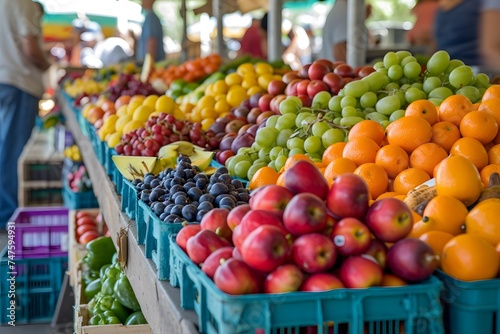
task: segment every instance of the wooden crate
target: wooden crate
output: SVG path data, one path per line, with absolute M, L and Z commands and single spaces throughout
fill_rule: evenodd
M 90 318 L 87 309 L 87 305 L 83 304 L 75 308 L 75 334 L 118 334 L 116 333 L 125 334 L 129 333 L 138 334 L 153 334 L 149 325 L 135 325 L 131 326 L 117 325 L 111 325 L 91 326 L 87 324 Z

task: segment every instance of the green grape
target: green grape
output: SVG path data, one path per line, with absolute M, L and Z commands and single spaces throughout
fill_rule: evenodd
M 482 97 L 478 88 L 473 86 L 464 86 L 456 91 L 456 94 L 462 95 L 467 97 L 473 103 L 480 102 L 481 98 Z
M 303 127 L 303 121 L 307 119 L 308 117 L 312 116 L 312 113 L 305 111 L 303 111 L 298 114 L 295 120 L 295 125 L 298 129 L 299 128 Z
M 379 124 L 381 124 L 383 126 L 384 130 L 388 127 L 387 126 L 391 123 L 389 120 L 383 120 L 385 121 L 380 121 Z
M 268 117 L 266 121 L 266 127 L 276 127 L 276 126 L 278 119 L 282 116 L 278 115 L 273 115 L 269 117 Z
M 277 158 L 275 161 L 275 165 L 276 171 L 280 171 L 284 166 L 288 158 L 288 156 L 282 155 L 278 157 Z
M 268 167 L 270 167 L 276 170 L 275 163 L 275 161 L 273 160 L 268 163 Z
M 425 93 L 429 94 L 431 91 L 437 88 L 442 86 L 442 84 L 441 80 L 437 77 L 427 77 L 424 81 L 423 85 L 423 89 Z
M 272 127 L 264 127 L 257 131 L 256 135 L 255 140 L 261 147 L 273 147 L 276 139 L 279 133 L 279 132 L 276 128 Z
M 326 148 L 335 143 L 344 141 L 345 136 L 345 132 L 343 130 L 335 128 L 332 128 L 326 131 L 325 131 L 321 137 L 322 145 Z
M 329 92 L 325 91 L 321 91 L 314 96 L 311 105 L 311 107 L 317 109 L 326 109 L 328 106 L 329 102 L 331 98 L 331 94 Z
M 401 105 L 402 106 L 404 106 L 407 102 L 406 103 L 405 93 L 403 91 L 399 90 L 397 91 L 395 91 L 393 95 L 399 98 Z
M 322 153 L 320 154 L 319 152 L 316 152 L 312 153 L 306 153 L 306 157 L 307 156 L 314 162 L 321 162 L 322 158 Z
M 452 95 L 453 95 L 453 93 L 449 88 L 445 87 L 439 87 L 433 90 L 428 94 L 428 98 L 434 98 L 443 100 Z
M 450 60 L 449 64 L 444 72 L 445 75 L 449 75 L 454 69 L 460 66 L 464 66 L 465 65 L 463 61 L 457 59 L 454 59 Z
M 382 92 L 377 95 L 377 99 L 380 100 L 385 97 L 389 96 L 389 94 L 385 92 Z
M 387 84 L 387 80 L 389 80 L 389 78 L 385 75 L 381 73 L 377 72 L 374 72 L 372 73 L 360 80 L 367 82 L 369 86 L 369 90 L 372 92 L 376 92 L 378 91 Z
M 280 102 L 279 106 L 279 110 L 281 114 L 293 113 L 294 114 L 298 112 L 302 106 L 302 102 L 299 97 L 296 99 L 291 96 L 287 97 L 287 98 Z
M 394 81 L 398 81 L 403 75 L 403 68 L 398 64 L 394 64 L 396 65 L 392 65 L 388 70 L 388 75 L 390 79 Z
M 435 98 L 431 98 L 433 97 L 429 98 L 428 97 L 428 101 L 429 101 L 435 105 L 436 106 L 440 106 L 443 101 L 443 99 Z
M 388 69 L 383 67 L 384 68 L 380 68 L 375 71 L 384 75 L 384 76 L 388 76 Z
M 396 83 L 390 83 L 386 85 L 384 89 L 386 91 L 395 91 L 400 89 L 400 86 Z
M 309 136 L 304 142 L 304 150 L 308 153 L 312 153 L 319 152 L 322 146 L 321 138 L 316 136 Z
M 249 153 L 252 149 L 249 147 L 240 147 L 237 153 L 238 154 L 249 154 Z
M 343 97 L 345 96 L 344 90 L 342 88 L 337 94 L 338 96 Z
M 390 51 L 386 53 L 383 59 L 383 63 L 385 68 L 389 69 L 391 66 L 395 65 L 399 65 L 400 61 L 398 56 L 395 52 L 391 51 Z
M 364 108 L 363 113 L 364 111 L 365 115 L 370 113 L 372 112 L 376 112 L 375 108 L 374 107 L 370 107 L 368 108 Z
M 261 164 L 268 165 L 266 164 L 270 161 L 265 160 L 258 158 L 260 159 L 258 159 L 254 161 L 253 160 L 253 164 Z
M 469 84 L 474 77 L 474 74 L 472 68 L 468 66 L 464 65 L 456 68 L 450 73 L 449 77 L 449 81 L 452 86 L 456 88 L 460 88 Z
M 403 84 L 400 88 L 400 90 L 404 92 L 405 91 L 411 87 L 413 86 L 409 84 Z
M 357 103 L 357 99 L 355 97 L 351 96 L 346 96 L 342 98 L 341 103 L 341 107 L 344 108 L 348 106 L 350 106 L 355 107 Z
M 290 129 L 285 129 L 281 131 L 280 132 L 277 137 L 276 142 L 277 145 L 282 147 L 286 147 L 287 146 L 287 142 L 290 138 L 294 132 L 294 130 Z
M 356 116 L 350 116 L 346 117 L 343 117 L 340 123 L 341 126 L 348 127 L 354 126 L 356 124 L 364 120 L 364 118 Z
M 250 157 L 252 162 L 253 162 L 259 158 L 258 155 L 258 151 L 251 151 L 249 154 Z
M 312 134 L 315 136 L 321 137 L 323 134 L 325 132 L 330 129 L 331 129 L 331 127 L 327 122 L 321 121 L 317 121 L 319 122 L 315 122 L 312 127 Z
M 299 148 L 294 148 L 289 151 L 288 157 L 291 157 L 297 154 L 303 154 L 306 152 L 303 149 Z
M 348 107 L 343 108 L 342 113 L 342 117 L 355 116 L 357 115 L 357 109 L 351 106 L 346 106 Z
M 425 99 L 426 99 L 427 96 L 426 96 L 425 92 L 414 87 L 411 87 L 406 91 L 404 95 L 405 99 L 408 104 L 418 100 Z
M 402 77 L 400 80 L 400 84 L 404 85 L 405 84 L 410 84 L 412 80 L 406 77 Z
M 247 172 L 246 179 L 251 180 L 255 173 L 261 168 L 268 165 L 266 164 L 268 163 L 257 163 L 253 162 L 255 163 L 249 168 Z
M 254 141 L 251 146 L 252 149 L 258 151 L 262 149 L 258 144 Z
M 266 161 L 270 161 L 269 154 L 271 148 L 263 148 L 258 151 L 259 159 Z
M 363 108 L 369 108 L 374 107 L 377 101 L 377 95 L 373 92 L 370 91 L 362 95 L 360 99 L 360 103 Z
M 388 96 L 381 99 L 377 102 L 376 107 L 377 112 L 379 112 L 385 115 L 389 115 L 393 113 L 395 111 L 401 108 L 401 103 L 400 99 L 396 96 L 392 95 L 394 96 Z
M 405 66 L 410 63 L 415 62 L 417 62 L 417 59 L 413 56 L 410 56 L 406 57 L 402 60 L 400 65 L 404 68 L 404 66 Z
M 242 178 L 246 178 L 249 169 L 252 165 L 252 163 L 248 161 L 240 161 L 235 165 L 234 170 L 236 176 Z
M 402 61 L 402 60 L 408 57 L 412 56 L 412 55 L 409 51 L 401 50 L 399 51 L 397 51 L 396 54 L 398 56 L 399 62 L 400 64 Z
M 479 87 L 481 88 L 478 88 L 481 96 L 483 96 L 486 91 L 487 88 L 483 87 Z
M 409 79 L 414 79 L 418 78 L 421 73 L 421 65 L 416 62 L 411 62 L 404 66 L 403 70 L 404 74 L 405 77 Z
M 384 64 L 381 60 L 380 62 L 376 62 L 373 66 L 374 69 L 376 70 L 380 68 L 384 67 Z
M 373 120 L 379 122 L 383 120 L 388 120 L 388 117 L 385 115 L 381 113 L 377 112 L 371 112 L 365 116 L 366 119 Z
M 488 76 L 484 73 L 480 73 L 476 75 L 476 80 L 474 84 L 475 87 L 480 88 L 488 88 L 490 84 L 490 80 Z
M 450 57 L 448 53 L 445 51 L 441 50 L 436 52 L 435 52 L 428 61 L 427 64 L 427 71 L 432 75 L 436 76 L 444 72 L 447 68 L 450 62 Z
M 400 118 L 405 116 L 405 110 L 401 109 L 399 109 L 392 113 L 389 118 L 389 121 L 392 122 Z
M 289 150 L 291 150 L 295 148 L 303 149 L 304 147 L 304 141 L 302 138 L 298 137 L 296 137 L 288 139 L 287 144 L 288 145 L 286 145 Z
M 365 115 L 365 113 L 363 111 L 359 110 L 358 110 L 356 114 L 356 116 L 360 117 L 364 119 Z
M 282 152 L 285 149 L 282 147 L 276 146 L 271 149 L 269 156 L 271 160 L 275 160 Z
M 356 98 L 360 97 L 364 94 L 369 91 L 369 84 L 365 81 L 359 80 L 355 80 L 357 81 L 352 81 L 346 84 L 343 88 L 346 96 L 351 96 Z
M 340 125 L 340 120 L 341 122 L 342 117 L 338 117 L 334 119 L 333 122 L 335 125 Z
M 420 90 L 423 91 L 423 83 L 419 82 L 416 82 L 411 85 L 411 86 Z
M 295 126 L 296 114 L 290 113 L 282 115 L 281 115 L 277 121 L 275 128 L 279 131 L 281 131 L 285 129 L 291 129 L 295 128 Z
M 336 95 L 338 96 L 333 96 L 329 101 L 328 105 L 328 109 L 335 112 L 340 112 L 342 108 L 341 106 L 341 102 L 343 98 L 343 97 Z

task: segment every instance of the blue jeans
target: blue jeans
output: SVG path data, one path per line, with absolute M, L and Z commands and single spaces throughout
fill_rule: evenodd
M 0 228 L 5 227 L 6 224 L 18 205 L 18 173 L 17 162 L 20 155 L 32 132 L 38 112 L 38 103 L 39 99 L 15 87 L 8 85 L 0 84 Z

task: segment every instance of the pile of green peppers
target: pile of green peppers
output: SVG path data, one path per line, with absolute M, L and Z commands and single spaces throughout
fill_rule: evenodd
M 102 237 L 92 241 L 87 244 L 87 254 L 83 261 L 89 269 L 82 276 L 84 288 L 84 294 L 87 301 L 87 307 L 91 317 L 89 321 L 89 325 L 96 325 L 119 324 L 127 325 L 146 324 L 147 322 L 141 310 L 138 302 L 127 277 L 119 265 L 117 254 L 112 241 L 110 237 Z

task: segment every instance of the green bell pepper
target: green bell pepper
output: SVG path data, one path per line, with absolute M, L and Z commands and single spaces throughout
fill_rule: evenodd
M 109 296 L 104 296 L 99 300 L 98 305 L 99 310 L 103 312 L 110 311 L 111 309 L 112 304 L 114 300 L 113 297 Z
M 91 270 L 95 270 L 96 271 L 100 270 L 102 266 L 106 264 L 110 264 L 113 256 L 116 252 L 116 250 L 111 237 L 103 237 L 105 236 L 94 239 L 85 246 L 88 252 L 86 256 L 84 257 L 83 262 L 87 264 Z
M 138 311 L 129 315 L 127 319 L 125 320 L 124 325 L 128 326 L 129 325 L 147 324 L 147 321 L 144 316 L 142 312 L 143 311 Z
M 93 326 L 97 326 L 97 325 L 101 324 L 102 320 L 101 315 L 99 314 L 97 314 L 93 316 L 89 319 L 89 324 Z
M 116 267 L 116 265 L 114 265 L 110 267 L 109 268 L 106 272 L 106 276 L 109 278 L 112 278 L 119 279 L 120 274 L 122 273 L 121 269 Z
M 118 252 L 117 252 L 113 255 L 111 263 L 113 264 L 117 264 L 118 262 Z
M 89 300 L 87 304 L 87 308 L 90 314 L 93 315 L 100 313 L 99 306 L 99 302 L 102 297 L 102 293 L 100 292 L 98 292 L 93 298 Z
M 110 266 L 111 268 L 111 264 L 106 264 L 102 266 L 99 271 L 99 277 L 102 279 L 106 277 L 106 271 Z
M 82 277 L 83 286 L 85 287 L 89 285 L 94 280 L 99 278 L 99 276 L 98 272 L 90 270 L 88 271 L 83 272 Z
M 116 282 L 114 287 L 116 300 L 124 306 L 134 311 L 140 310 L 140 306 L 138 302 L 134 292 L 126 275 L 122 273 L 119 278 Z
M 123 323 L 127 320 L 130 313 L 131 312 L 120 303 L 116 300 L 114 300 L 110 309 L 120 321 L 122 323 Z
M 101 325 L 114 324 L 121 324 L 120 320 L 118 319 L 112 311 L 105 311 L 101 317 Z
M 101 280 L 98 278 L 97 278 L 86 286 L 84 290 L 84 294 L 86 298 L 86 300 L 91 300 L 100 290 L 101 292 L 101 285 L 102 287 Z
M 113 277 L 107 277 L 102 284 L 101 290 L 100 290 L 103 295 L 108 296 L 113 296 L 115 292 L 115 285 L 117 281 L 117 279 Z

